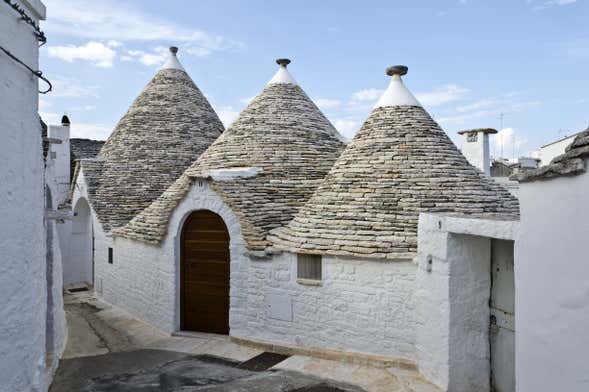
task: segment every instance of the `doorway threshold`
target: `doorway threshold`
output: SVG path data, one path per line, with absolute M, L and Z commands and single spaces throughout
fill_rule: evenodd
M 170 334 L 175 337 L 182 337 L 191 338 L 206 339 L 211 340 L 209 339 L 220 340 L 229 340 L 229 335 L 218 334 L 202 332 L 194 331 L 188 331 L 183 330 L 177 331 Z

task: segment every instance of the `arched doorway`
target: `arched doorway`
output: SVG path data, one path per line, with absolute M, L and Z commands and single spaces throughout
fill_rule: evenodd
M 72 232 L 71 253 L 68 261 L 68 265 L 64 265 L 64 284 L 71 284 L 86 283 L 91 285 L 93 282 L 93 235 L 90 208 L 87 201 L 81 197 L 76 204 L 72 221 Z
M 229 333 L 229 301 L 230 271 L 229 234 L 223 219 L 218 215 L 210 211 L 200 210 L 192 213 L 187 219 L 182 229 L 181 242 L 180 273 L 180 313 L 181 329 L 195 331 L 225 334 Z

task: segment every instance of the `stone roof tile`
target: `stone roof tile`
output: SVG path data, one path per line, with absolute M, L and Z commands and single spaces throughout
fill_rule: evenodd
M 419 212 L 448 212 L 479 217 L 492 217 L 517 218 L 519 213 L 518 201 L 509 192 L 469 164 L 446 134 L 421 106 L 407 105 L 403 101 L 389 100 L 393 104 L 377 105 L 353 140 L 348 145 L 311 198 L 288 225 L 272 232 L 270 238 L 276 249 L 294 252 L 389 259 L 402 259 L 413 258 L 417 251 L 417 227 Z M 405 88 L 396 81 L 392 88 Z
M 310 196 L 333 164 L 343 148 L 342 138 L 300 87 L 294 83 L 292 77 L 287 78 L 281 63 L 281 78 L 274 78 L 240 115 L 238 119 L 207 150 L 184 174 L 180 179 L 149 207 L 115 234 L 151 243 L 159 243 L 165 236 L 170 215 L 188 191 L 191 183 L 197 178 L 210 180 L 212 187 L 232 209 L 239 219 L 248 248 L 254 254 L 263 255 L 270 244 L 267 239 L 268 231 L 286 225 Z M 240 170 L 249 174 L 245 177 L 233 176 L 222 178 L 223 171 L 232 173 Z
M 135 100 L 127 112 L 119 122 L 99 153 L 99 157 L 103 160 L 99 179 L 91 179 L 99 184 L 90 202 L 106 232 L 123 226 L 160 196 L 206 149 L 223 131 L 223 125 L 207 100 L 185 71 L 171 66 L 160 70 Z M 91 176 L 82 165 L 87 181 Z

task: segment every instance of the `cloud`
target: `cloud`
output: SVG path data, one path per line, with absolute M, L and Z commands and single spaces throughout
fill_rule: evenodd
M 433 91 L 420 93 L 415 94 L 417 99 L 424 105 L 433 107 L 442 105 L 447 103 L 456 101 L 464 99 L 469 90 L 463 87 L 453 84 L 449 84 L 444 86 L 436 88 Z
M 257 95 L 255 95 L 253 96 L 240 99 L 240 102 L 246 105 L 248 105 L 255 99 Z
M 337 119 L 334 123 L 335 128 L 338 130 L 341 135 L 349 139 L 353 137 L 358 130 L 359 126 L 358 122 L 352 119 Z
M 115 50 L 108 46 L 100 42 L 94 41 L 90 41 L 85 44 L 80 46 L 71 45 L 63 46 L 52 46 L 48 47 L 48 53 L 50 57 L 55 57 L 71 63 L 76 60 L 82 60 L 87 61 L 98 67 L 107 68 L 112 67 L 116 54 Z
M 335 99 L 329 99 L 319 98 L 314 100 L 315 104 L 320 108 L 323 110 L 325 110 L 339 107 L 343 103 L 339 100 Z
M 356 92 L 352 94 L 352 100 L 358 102 L 375 101 L 384 93 L 384 89 L 368 88 Z
M 533 5 L 533 10 L 535 11 L 539 11 L 547 9 L 553 7 L 565 6 L 574 4 L 578 1 L 576 0 L 550 0 L 540 3 L 542 4 L 537 4 Z M 526 2 L 531 5 L 535 2 L 531 0 L 530 0 Z
M 128 61 L 137 60 L 142 64 L 147 66 L 160 65 L 165 61 L 168 56 L 168 49 L 161 46 L 153 48 L 151 52 L 147 52 L 142 50 L 128 50 L 124 60 L 121 58 L 124 61 Z
M 72 121 L 71 126 L 71 138 L 86 138 L 98 140 L 106 140 L 114 128 L 113 126 L 101 124 L 78 122 L 76 121 L 75 117 L 69 116 Z M 39 115 L 47 125 L 61 124 L 61 115 L 53 112 L 46 112 L 40 111 Z
M 240 112 L 233 107 L 231 106 L 223 106 L 217 109 L 216 110 L 216 114 L 217 113 L 220 119 L 226 128 L 230 127 L 234 121 L 238 118 Z
M 207 56 L 213 52 L 229 50 L 243 47 L 242 43 L 217 35 L 184 26 L 149 15 L 134 7 L 112 0 L 103 0 L 99 2 L 91 2 L 80 0 L 47 0 L 46 5 L 51 12 L 51 16 L 44 25 L 44 29 L 49 33 L 66 35 L 78 38 L 85 38 L 93 40 L 107 41 L 113 44 L 132 41 L 137 42 L 147 42 L 151 41 L 175 43 L 182 43 L 184 48 L 188 53 L 199 56 Z
M 62 76 L 56 76 L 52 79 L 53 89 L 50 98 L 74 98 L 89 97 L 98 98 L 98 86 L 85 84 L 76 79 Z
M 80 123 L 72 122 L 71 127 L 71 137 L 76 138 L 86 138 L 98 140 L 106 140 L 110 135 L 114 127 L 100 124 L 84 123 Z
M 491 136 L 491 142 L 495 151 L 494 155 L 497 157 L 508 158 L 517 158 L 523 147 L 527 144 L 527 140 L 519 137 L 513 128 L 505 128 L 500 130 L 497 134 Z
M 424 105 L 429 106 L 438 106 L 463 99 L 469 91 L 468 89 L 455 84 L 448 84 L 427 92 L 423 92 L 415 94 L 417 99 Z M 372 102 L 377 100 L 386 90 L 373 88 L 368 88 L 356 92 L 352 94 L 352 102 Z

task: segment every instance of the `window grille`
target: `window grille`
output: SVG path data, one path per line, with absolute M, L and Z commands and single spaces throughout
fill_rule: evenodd
M 322 279 L 322 263 L 321 256 L 317 255 L 301 254 L 297 254 L 297 278 L 300 279 L 314 280 L 318 280 L 318 281 Z

